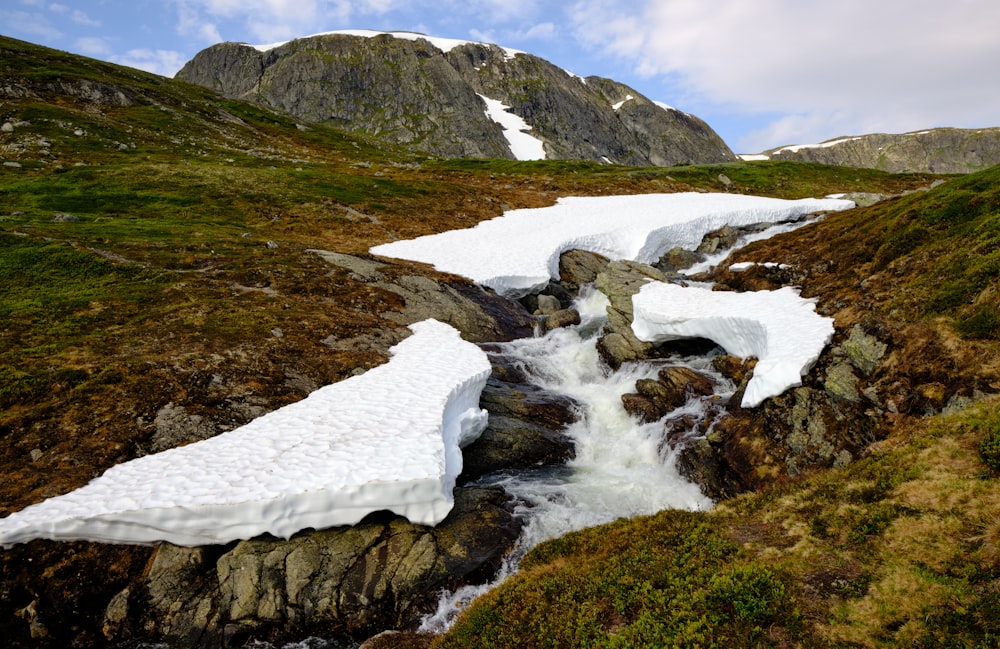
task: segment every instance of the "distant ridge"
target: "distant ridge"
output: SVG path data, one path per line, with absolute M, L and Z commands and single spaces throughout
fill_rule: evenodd
M 734 161 L 736 156 L 707 124 L 695 117 L 650 100 L 629 87 L 609 79 L 577 76 L 533 55 L 491 44 L 431 37 L 410 32 L 350 31 L 325 33 L 269 45 L 221 43 L 201 51 L 176 74 L 179 79 L 207 86 L 229 97 L 251 100 L 289 113 L 302 120 L 362 132 L 445 157 L 523 159 L 535 158 L 592 160 L 618 164 L 663 166 Z M 515 137 L 535 139 L 535 145 L 526 147 L 512 141 Z
M 970 173 L 1000 164 L 1000 128 L 967 129 L 949 128 L 936 128 L 900 134 L 872 134 L 837 138 L 816 144 L 782 146 L 756 155 L 739 156 L 746 160 L 787 160 L 876 169 L 889 172 L 942 173 Z

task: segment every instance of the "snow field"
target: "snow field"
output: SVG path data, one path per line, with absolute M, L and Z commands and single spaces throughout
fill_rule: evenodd
M 631 328 L 639 340 L 657 343 L 680 338 L 702 337 L 713 340 L 731 354 L 740 357 L 755 357 L 759 359 L 740 404 L 745 408 L 755 407 L 767 398 L 780 394 L 789 388 L 801 385 L 802 378 L 814 364 L 834 333 L 833 320 L 815 314 L 815 303 L 801 297 L 796 289 L 787 286 L 777 290 L 740 293 L 652 282 L 643 287 L 633 298 L 634 320 Z
M 562 198 L 552 207 L 513 210 L 474 227 L 385 244 L 369 249 L 372 254 L 429 263 L 439 270 L 464 276 L 507 297 L 517 298 L 541 290 L 552 279 L 557 279 L 560 253 L 572 249 L 588 250 L 613 259 L 629 259 L 646 263 L 653 262 L 674 245 L 693 250 L 705 234 L 728 224 L 734 226 L 791 220 L 816 211 L 849 209 L 855 205 L 852 201 L 835 199 L 804 199 L 792 201 L 752 196 L 693 192 L 687 193 Z
M 373 511 L 390 510 L 420 524 L 437 525 L 453 507 L 453 487 L 462 467 L 461 447 L 473 441 L 485 429 L 487 413 L 478 407 L 479 396 L 491 371 L 487 356 L 476 345 L 462 341 L 456 329 L 431 319 L 411 326 L 414 334 L 394 347 L 390 361 L 365 373 L 315 391 L 306 398 L 217 437 L 116 465 L 81 489 L 29 507 L 0 520 L 0 544 L 6 546 L 36 538 L 142 543 L 164 540 L 180 545 L 217 544 L 267 533 L 286 538 L 302 529 L 354 524 Z

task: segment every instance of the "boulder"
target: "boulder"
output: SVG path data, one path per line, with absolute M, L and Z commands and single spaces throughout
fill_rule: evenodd
M 610 263 L 604 271 L 598 274 L 595 282 L 598 289 L 608 297 L 610 304 L 607 310 L 608 318 L 605 333 L 598 342 L 598 349 L 603 360 L 615 370 L 625 362 L 651 357 L 654 344 L 637 340 L 631 329 L 633 316 L 632 297 L 645 284 L 651 280 L 664 282 L 669 280 L 665 274 L 649 265 L 627 260 L 617 260 Z
M 140 629 L 143 637 L 159 637 L 174 647 L 241 646 L 251 638 L 274 641 L 296 634 L 329 637 L 333 635 L 404 627 L 435 606 L 439 590 L 490 578 L 518 535 L 520 523 L 511 512 L 508 496 L 499 488 L 457 488 L 455 508 L 446 520 L 434 528 L 410 524 L 404 518 L 376 513 L 355 526 L 302 533 L 287 541 L 261 537 L 226 548 L 181 548 L 161 543 L 142 585 L 113 599 L 105 618 L 120 623 L 115 627 L 106 625 L 114 640 L 125 640 Z M 135 611 L 131 627 L 121 623 L 123 609 Z
M 680 366 L 673 366 L 662 369 L 658 374 L 658 379 L 641 379 L 636 382 L 636 393 L 623 395 L 622 401 L 626 411 L 645 422 L 657 421 L 673 410 L 684 405 L 690 396 L 708 396 L 714 392 L 714 384 L 710 379 L 688 368 Z
M 705 256 L 698 252 L 683 249 L 678 247 L 674 247 L 667 251 L 653 266 L 664 273 L 669 273 L 688 268 L 704 260 Z
M 577 291 L 581 286 L 594 283 L 598 275 L 605 270 L 610 262 L 607 258 L 599 254 L 587 251 L 574 249 L 561 253 L 559 265 L 559 280 L 561 285 L 569 291 Z
M 544 331 L 548 331 L 560 328 L 577 325 L 581 323 L 581 317 L 579 312 L 575 309 L 561 309 L 552 313 L 545 318 L 543 322 L 543 327 Z

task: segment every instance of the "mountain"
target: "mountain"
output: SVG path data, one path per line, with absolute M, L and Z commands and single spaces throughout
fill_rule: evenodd
M 525 159 L 516 146 L 512 147 L 499 122 L 519 118 L 543 147 L 547 159 L 580 159 L 641 166 L 725 162 L 736 158 L 722 140 L 703 120 L 651 101 L 633 89 L 609 79 L 576 76 L 536 56 L 488 44 L 428 37 L 407 32 L 338 32 L 312 36 L 270 46 L 252 46 L 241 43 L 219 43 L 200 52 L 178 72 L 177 78 L 209 87 L 228 97 L 246 99 L 286 112 L 302 120 L 370 134 L 387 141 L 412 146 L 443 157 Z
M 871 168 L 895 173 L 915 172 L 951 174 L 978 171 L 1000 163 L 1000 128 L 967 129 L 937 128 L 901 134 L 871 134 L 849 137 L 842 137 L 815 144 L 785 146 L 766 151 L 756 156 L 744 156 L 749 159 L 787 160 L 853 167 Z

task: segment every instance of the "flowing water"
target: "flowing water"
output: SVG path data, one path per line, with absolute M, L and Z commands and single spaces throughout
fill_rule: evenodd
M 518 364 L 532 382 L 556 394 L 569 396 L 579 404 L 578 420 L 566 430 L 576 448 L 576 457 L 564 467 L 486 477 L 482 482 L 502 485 L 518 502 L 518 513 L 526 522 L 521 537 L 493 583 L 467 587 L 442 595 L 437 612 L 423 620 L 422 630 L 440 632 L 446 630 L 458 612 L 471 599 L 489 589 L 514 572 L 525 553 L 540 542 L 577 530 L 626 517 L 655 513 L 664 509 L 708 509 L 712 504 L 695 485 L 681 476 L 675 467 L 675 452 L 664 441 L 664 421 L 642 424 L 625 413 L 620 396 L 634 391 L 636 379 L 653 378 L 664 365 L 684 365 L 714 378 L 720 387 L 715 399 L 729 397 L 734 386 L 712 370 L 709 357 L 689 357 L 630 364 L 613 373 L 601 362 L 595 345 L 605 321 L 606 298 L 594 289 L 584 291 L 576 305 L 583 319 L 580 326 L 554 330 L 541 337 L 519 340 L 501 345 L 503 355 Z M 698 421 L 710 416 L 705 399 L 696 397 L 668 416 Z
M 554 330 L 540 337 L 518 340 L 500 345 L 501 353 L 519 365 L 532 382 L 556 394 L 569 396 L 579 404 L 578 420 L 565 431 L 574 441 L 577 456 L 564 467 L 485 477 L 480 483 L 499 484 L 518 501 L 517 512 L 526 522 L 521 536 L 493 582 L 442 593 L 436 613 L 425 617 L 420 630 L 441 633 L 448 629 L 461 609 L 477 596 L 494 587 L 516 571 L 519 562 L 530 549 L 544 541 L 573 531 L 623 518 L 651 514 L 666 509 L 703 510 L 713 505 L 695 484 L 680 475 L 676 466 L 676 449 L 665 443 L 665 422 L 641 423 L 629 416 L 622 406 L 621 395 L 635 391 L 635 381 L 644 378 L 654 378 L 665 365 L 682 365 L 712 378 L 718 386 L 712 398 L 694 397 L 664 419 L 693 421 L 690 437 L 704 435 L 721 409 L 708 406 L 732 395 L 735 387 L 711 367 L 711 354 L 628 364 L 613 372 L 600 361 L 596 344 L 606 320 L 607 297 L 589 286 L 582 291 L 575 305 L 583 320 L 579 326 Z M 741 237 L 735 248 L 801 227 L 805 222 L 779 224 Z M 711 256 L 686 271 L 690 274 L 706 271 L 727 258 L 733 248 Z

